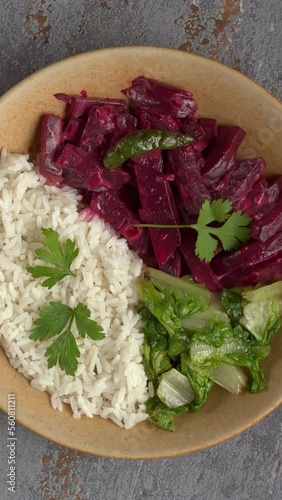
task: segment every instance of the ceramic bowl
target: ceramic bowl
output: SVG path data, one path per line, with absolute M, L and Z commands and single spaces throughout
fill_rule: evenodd
M 198 116 L 214 117 L 222 124 L 238 124 L 247 131 L 246 139 L 240 150 L 240 157 L 260 155 L 266 159 L 268 166 L 267 174 L 282 172 L 282 105 L 265 90 L 243 75 L 217 62 L 181 51 L 150 47 L 125 47 L 94 51 L 75 56 L 54 64 L 32 75 L 7 92 L 0 100 L 0 146 L 12 152 L 26 153 L 31 151 L 34 157 L 38 148 L 38 134 L 40 119 L 44 113 L 63 113 L 64 105 L 52 96 L 57 92 L 79 94 L 82 89 L 87 89 L 90 96 L 105 97 L 121 97 L 120 90 L 129 85 L 133 78 L 142 75 L 191 91 L 199 104 Z M 110 421 L 98 417 L 73 419 L 68 405 L 61 412 L 51 409 L 49 394 L 34 390 L 25 378 L 10 366 L 4 352 L 0 348 L 0 408 L 7 412 L 7 393 L 16 393 L 17 420 L 31 430 L 50 440 L 71 448 L 96 455 L 118 458 L 148 459 L 180 455 L 206 448 L 234 436 L 260 420 L 282 402 L 282 346 L 281 337 L 277 334 L 269 358 L 265 361 L 264 366 L 268 382 L 268 389 L 256 395 L 245 393 L 239 396 L 235 396 L 218 387 L 214 388 L 205 407 L 198 414 L 186 414 L 176 419 L 177 429 L 175 433 L 159 430 L 146 421 L 125 432 Z

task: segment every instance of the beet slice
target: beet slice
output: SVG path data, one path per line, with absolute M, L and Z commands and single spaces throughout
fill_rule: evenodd
M 76 118 L 83 117 L 87 118 L 89 112 L 93 107 L 96 108 L 100 106 L 111 105 L 109 106 L 115 107 L 116 110 L 121 110 L 125 109 L 126 104 L 125 100 L 121 99 L 103 98 L 97 98 L 79 97 L 61 93 L 56 93 L 55 96 L 58 99 L 69 104 L 70 105 L 67 111 L 68 115 Z
M 253 266 L 249 269 L 246 269 L 237 273 L 232 274 L 225 277 L 221 280 L 222 287 L 230 288 L 238 286 L 253 286 L 259 283 L 263 285 L 270 284 L 282 280 L 282 253 L 281 249 L 277 256 L 264 262 L 259 263 Z
M 253 219 L 254 220 L 259 220 L 267 214 L 274 206 L 280 195 L 282 188 L 282 174 L 274 178 L 268 185 L 265 179 L 261 179 L 261 182 L 265 187 L 262 194 L 258 197 L 255 192 L 252 197 L 252 192 L 250 193 L 249 198 L 251 200 L 251 204 L 248 210 L 248 212 Z
M 103 165 L 101 160 L 98 155 L 93 152 L 87 152 L 71 144 L 66 144 L 63 149 L 57 160 L 57 164 L 63 169 L 63 178 L 65 183 L 73 187 L 91 190 L 99 190 L 102 188 L 107 188 L 116 191 L 120 189 L 123 185 L 129 181 L 130 175 L 122 169 L 112 170 L 106 169 Z
M 233 209 L 237 211 L 242 199 L 246 198 L 249 192 L 257 180 L 259 180 L 262 173 L 266 167 L 265 161 L 261 158 L 251 158 L 253 159 L 240 160 L 236 165 L 234 169 L 232 168 L 231 172 L 224 177 L 221 180 L 214 191 L 214 196 L 223 199 L 229 199 L 232 203 Z
M 134 112 L 138 119 L 140 123 L 140 128 L 145 129 L 161 129 L 172 130 L 179 131 L 181 126 L 181 121 L 173 116 L 162 114 L 150 112 L 146 112 L 139 107 L 135 105 Z
M 190 92 L 167 86 L 142 76 L 141 76 L 133 80 L 129 88 L 121 90 L 123 93 L 143 111 L 160 115 L 169 115 L 173 117 L 180 118 L 190 117 L 193 118 L 197 110 L 197 104 Z
M 198 118 L 198 123 L 201 127 L 204 132 L 209 144 L 218 134 L 218 128 L 217 123 L 215 119 L 207 118 Z
M 166 181 L 158 182 L 159 170 L 138 165 L 136 165 L 136 174 L 137 182 L 142 209 L 141 214 L 144 222 L 154 224 L 179 224 L 179 219 L 177 209 L 168 180 Z M 173 255 L 180 244 L 180 229 L 149 228 L 150 237 L 152 242 L 156 258 L 160 267 L 164 266 Z
M 83 131 L 79 145 L 83 150 L 91 152 L 96 152 L 103 154 L 109 145 L 109 140 L 115 129 L 115 123 L 114 119 L 116 114 L 114 107 L 110 106 L 101 106 L 97 107 L 93 107 L 89 112 L 88 118 Z
M 180 278 L 183 274 L 182 257 L 181 253 L 179 249 L 177 249 L 173 255 L 161 268 L 162 271 L 175 276 Z
M 41 148 L 39 154 L 39 173 L 46 178 L 50 184 L 59 186 L 62 182 L 62 167 L 55 162 L 56 157 L 60 152 L 62 148 L 62 142 L 63 120 L 58 116 L 50 114 L 43 116 L 41 123 Z
M 107 222 L 126 239 L 130 247 L 134 249 L 143 256 L 146 256 L 149 248 L 149 234 L 147 228 L 142 228 L 134 227 L 134 225 L 140 223 L 140 219 L 134 214 L 118 196 L 108 190 L 105 190 L 98 193 L 93 193 L 90 205 L 83 211 L 83 215 L 86 220 L 90 220 L 95 215 L 97 215 Z
M 202 261 L 196 256 L 195 251 L 195 244 L 196 238 L 194 234 L 190 231 L 186 233 L 185 242 L 181 246 L 181 252 L 192 275 L 194 280 L 199 283 L 207 287 L 210 291 L 214 292 L 218 292 L 223 289 L 217 277 L 211 267 L 209 263 Z
M 163 157 L 161 151 L 157 150 L 156 150 L 140 156 L 128 161 L 126 165 L 134 166 L 135 171 L 140 165 L 140 168 L 145 169 L 151 169 L 159 172 L 159 176 L 162 171 L 163 173 L 164 167 Z
M 64 143 L 66 142 L 71 143 L 75 145 L 78 145 L 85 126 L 85 120 L 84 120 L 80 118 L 70 117 L 70 118 L 65 120 L 65 124 L 64 129 L 62 135 L 62 139 Z
M 203 173 L 207 187 L 212 188 L 216 187 L 221 177 L 228 173 L 235 161 L 236 155 L 238 148 L 245 136 L 245 132 L 242 128 L 235 126 L 221 126 L 218 130 L 218 134 L 212 145 L 208 155 L 203 169 Z
M 242 270 L 248 270 L 253 266 L 257 264 L 262 263 L 272 258 L 276 257 L 281 250 L 282 246 L 282 232 L 280 232 L 275 234 L 265 242 L 259 241 L 252 241 L 244 246 L 240 249 L 234 252 L 227 254 L 224 252 L 213 260 L 212 265 L 214 271 L 220 281 L 227 276 L 238 272 Z
M 138 121 L 136 117 L 126 111 L 119 111 L 115 114 L 114 119 L 114 133 L 111 139 L 110 144 L 114 144 L 123 137 L 127 134 L 136 130 L 138 125 Z
M 190 136 L 194 137 L 195 140 L 192 145 L 193 149 L 200 152 L 208 146 L 209 141 L 203 129 L 196 119 L 184 119 L 183 121 L 182 119 L 181 130 L 182 132 Z
M 262 218 L 258 221 L 253 221 L 251 225 L 251 236 L 256 239 L 260 240 L 264 242 L 273 235 L 278 232 L 282 231 L 282 198 L 279 198 L 271 210 L 269 210 L 267 214 Z
M 209 191 L 206 187 L 201 172 L 201 164 L 192 146 L 186 146 L 188 147 L 181 148 L 168 152 L 169 171 L 175 173 L 177 186 L 180 194 L 181 202 L 189 214 L 198 214 L 199 210 L 206 199 L 211 199 Z
M 126 111 L 118 111 L 112 106 L 105 106 L 93 107 L 89 112 L 88 118 L 80 140 L 80 147 L 86 151 L 93 151 L 97 152 L 103 156 L 106 152 L 107 148 L 114 144 L 125 135 L 137 129 L 137 119 Z

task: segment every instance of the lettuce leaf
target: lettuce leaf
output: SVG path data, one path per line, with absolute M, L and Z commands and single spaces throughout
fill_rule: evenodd
M 257 340 L 264 344 L 270 344 L 275 334 L 281 325 L 280 312 L 280 300 L 275 297 L 274 298 L 248 303 L 244 308 L 244 314 L 240 321 L 240 322 Z
M 243 312 L 243 316 L 240 321 L 255 338 L 262 343 L 266 344 L 270 344 L 277 330 L 282 326 L 281 319 L 282 293 L 282 281 L 278 281 L 278 282 L 268 285 L 251 289 L 242 290 L 242 295 L 246 303 Z
M 200 371 L 196 371 L 194 368 L 190 358 L 188 355 L 182 355 L 181 358 L 180 370 L 182 374 L 186 376 L 190 382 L 195 394 L 195 398 L 189 406 L 189 409 L 193 412 L 199 411 L 206 402 L 209 394 L 214 384 L 214 382 L 204 374 Z
M 267 357 L 270 351 L 270 346 L 261 344 L 251 337 L 243 326 L 237 326 L 233 328 L 226 323 L 212 322 L 210 328 L 198 333 L 194 334 L 191 340 L 190 354 L 192 362 L 200 367 L 209 369 L 214 368 L 220 364 L 225 363 L 236 366 L 248 367 L 251 380 L 250 391 L 254 393 L 264 389 L 266 386 L 266 380 L 262 369 L 260 366 L 260 362 Z
M 138 284 L 139 298 L 164 327 L 171 336 L 184 332 L 184 328 L 181 323 L 182 319 L 201 310 L 208 306 L 198 297 L 189 293 L 182 292 L 176 288 L 162 285 L 155 285 L 151 282 L 144 280 L 140 280 Z
M 156 426 L 162 429 L 168 430 L 174 432 L 175 430 L 174 420 L 174 416 L 182 414 L 188 412 L 189 410 L 188 406 L 176 408 L 169 408 L 162 403 L 158 398 L 149 398 L 146 402 L 146 410 L 149 416 L 149 420 Z
M 136 305 L 136 309 L 139 314 L 140 315 L 144 330 L 144 368 L 147 375 L 156 388 L 158 381 L 158 377 L 172 367 L 168 354 L 168 341 L 169 337 L 168 333 L 159 321 L 152 315 L 148 309 L 140 305 Z
M 222 308 L 228 316 L 233 327 L 237 325 L 243 315 L 243 303 L 242 305 L 243 300 L 241 295 L 235 291 L 226 289 L 221 293 L 221 304 Z
M 150 421 L 163 429 L 174 430 L 174 416 L 187 411 L 198 412 L 206 402 L 214 383 L 220 385 L 232 393 L 237 394 L 247 387 L 253 394 L 262 390 L 267 386 L 264 373 L 260 365 L 262 360 L 269 356 L 270 344 L 274 334 L 281 325 L 280 315 L 282 295 L 282 282 L 265 287 L 243 288 L 232 290 L 225 290 L 220 294 L 211 295 L 209 291 L 189 279 L 173 277 L 158 270 L 144 268 L 139 284 L 139 296 L 141 303 L 137 308 L 144 326 L 144 364 L 147 375 L 153 383 L 155 397 L 148 400 L 147 405 Z M 192 399 L 185 397 L 185 387 L 191 387 Z M 174 374 L 173 381 L 170 374 Z

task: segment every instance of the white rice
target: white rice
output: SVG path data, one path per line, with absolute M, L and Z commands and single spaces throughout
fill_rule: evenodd
M 3 151 L 0 163 L 0 341 L 13 367 L 29 379 L 32 386 L 36 389 L 49 392 L 53 408 L 63 411 L 63 402 L 70 404 L 75 419 L 84 414 L 91 418 L 95 415 L 110 419 L 118 425 L 127 429 L 147 418 L 144 403 L 148 397 L 147 380 L 142 363 L 143 335 L 138 314 L 134 311 L 134 305 L 137 301 L 135 282 L 141 271 L 142 261 L 129 249 L 125 240 L 118 237 L 110 227 L 98 218 L 89 222 L 83 221 L 77 210 L 79 198 L 76 190 L 68 187 L 61 189 L 47 185 L 24 155 L 11 155 Z M 95 342 L 88 338 L 83 339 L 73 330 L 80 352 L 79 364 L 75 376 L 66 375 L 58 366 L 48 369 L 47 360 L 44 354 L 52 339 L 42 342 L 30 340 L 29 336 L 34 321 L 39 315 L 39 310 L 53 300 L 61 302 L 73 307 L 80 301 L 90 309 L 92 318 L 104 328 L 106 335 L 105 339 Z M 42 280 L 33 278 L 26 270 L 26 265 L 43 264 L 35 258 L 35 250 L 42 246 L 42 226 L 59 231 L 61 242 L 69 238 L 76 241 L 80 253 L 71 266 L 77 277 L 67 277 L 49 290 L 41 286 Z

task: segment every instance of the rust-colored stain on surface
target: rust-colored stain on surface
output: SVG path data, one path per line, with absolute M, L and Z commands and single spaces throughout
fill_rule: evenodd
M 179 26 L 183 20 L 184 19 L 182 15 L 180 16 L 175 19 L 174 19 L 173 23 L 177 26 Z
M 85 20 L 81 19 L 80 24 L 78 26 L 78 32 L 82 37 L 85 33 L 85 24 L 86 24 Z
M 200 23 L 200 10 L 198 6 L 192 3 L 189 7 L 188 18 L 185 24 L 186 41 L 177 48 L 184 50 L 191 50 L 193 42 L 197 39 L 201 32 L 205 31 L 206 27 Z M 180 18 L 178 18 L 174 21 L 176 25 Z
M 47 17 L 44 13 L 42 9 L 40 9 L 34 13 L 30 10 L 30 11 L 26 17 L 26 24 L 31 26 L 33 30 L 33 37 L 34 41 L 43 40 L 44 44 L 48 44 L 50 32 L 51 30 L 51 26 L 48 22 Z M 46 0 L 41 0 L 41 6 L 42 8 Z
M 109 2 L 103 1 L 105 2 L 101 2 L 100 5 L 102 8 L 106 8 L 107 10 L 111 10 L 112 7 L 107 3 Z
M 52 454 L 50 453 L 48 453 L 42 456 L 42 461 L 43 465 L 45 465 L 49 463 L 52 458 Z
M 234 67 L 240 70 L 240 59 L 236 52 L 230 38 L 230 34 L 234 33 L 240 20 L 241 7 L 240 0 L 225 0 L 224 3 L 214 16 L 210 16 L 204 19 L 199 6 L 193 3 L 189 5 L 188 15 L 184 24 L 184 28 L 186 36 L 186 41 L 179 46 L 179 49 L 198 52 L 201 46 L 206 48 L 208 56 L 219 59 L 224 61 L 224 57 L 220 58 L 224 47 L 232 58 Z M 174 19 L 174 24 L 178 25 L 183 18 L 182 16 Z
M 222 44 L 226 44 L 233 53 L 234 63 L 235 68 L 240 69 L 240 59 L 233 49 L 231 41 L 228 35 L 227 28 L 230 28 L 231 33 L 234 33 L 236 29 L 236 25 L 238 24 L 238 16 L 240 13 L 240 0 L 226 0 L 221 10 L 219 10 L 217 18 L 213 18 L 214 23 L 214 27 L 212 33 L 216 40 L 215 44 L 211 45 L 210 50 L 210 54 L 212 57 L 217 56 L 220 54 Z M 237 16 L 234 22 L 232 22 L 231 17 L 233 16 Z
M 56 452 L 51 452 L 49 448 L 52 445 L 47 445 L 47 452 L 42 458 L 42 462 L 43 466 L 40 483 L 40 488 L 43 498 L 48 498 L 48 500 L 52 500 L 52 498 L 66 498 L 69 500 L 83 500 L 82 489 L 82 485 L 79 479 L 76 478 L 76 463 L 82 454 L 73 450 L 59 450 Z
M 275 472 L 274 470 L 275 476 L 277 476 L 280 471 L 282 463 L 281 459 L 278 459 L 276 463 Z

